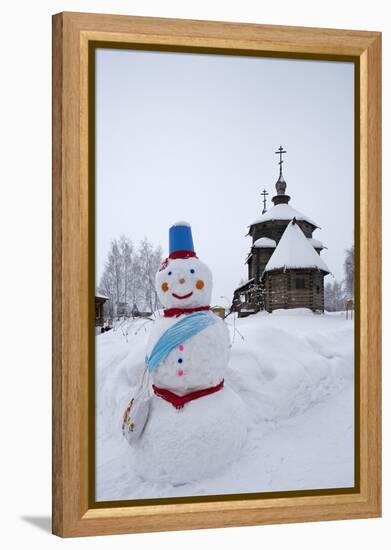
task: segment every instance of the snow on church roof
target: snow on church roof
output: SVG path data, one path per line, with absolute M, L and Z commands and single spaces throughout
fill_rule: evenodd
M 247 281 L 243 283 L 235 289 L 235 292 L 241 289 L 251 283 L 254 282 L 254 278 L 252 278 Z
M 277 246 L 265 268 L 265 272 L 279 269 L 300 268 L 317 268 L 330 274 L 330 271 L 325 263 L 305 236 L 303 232 L 296 222 L 291 221 L 285 230 Z
M 301 213 L 293 208 L 289 204 L 282 203 L 274 206 L 267 211 L 250 224 L 250 226 L 268 221 L 277 220 L 291 220 L 295 218 L 300 221 L 306 221 L 316 227 L 318 227 L 316 223 L 309 218 L 305 216 Z
M 311 243 L 314 248 L 321 249 L 328 248 L 323 245 L 323 244 L 320 240 L 312 238 L 307 238 L 307 240 Z
M 256 248 L 276 248 L 276 243 L 274 240 L 267 237 L 261 237 L 254 242 L 253 246 Z

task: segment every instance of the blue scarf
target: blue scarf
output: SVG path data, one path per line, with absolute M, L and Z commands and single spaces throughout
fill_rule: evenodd
M 165 360 L 171 351 L 178 347 L 182 343 L 186 340 L 197 334 L 217 321 L 217 316 L 209 311 L 202 311 L 186 315 L 169 328 L 163 333 L 155 344 L 149 356 L 146 355 L 145 362 L 150 372 L 157 369 L 161 362 Z

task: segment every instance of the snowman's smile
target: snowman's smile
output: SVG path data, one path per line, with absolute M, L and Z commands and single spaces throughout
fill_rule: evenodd
M 193 294 L 193 292 L 191 292 L 187 294 L 181 296 L 174 293 L 172 293 L 172 296 L 176 298 L 181 300 L 184 299 L 191 297 Z

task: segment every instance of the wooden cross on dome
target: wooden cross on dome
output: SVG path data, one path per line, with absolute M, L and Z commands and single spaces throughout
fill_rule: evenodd
M 261 193 L 261 194 L 263 197 L 263 206 L 264 204 L 262 213 L 263 215 L 266 211 L 266 196 L 270 194 L 264 189 Z
M 288 152 L 282 148 L 281 144 L 277 151 L 275 151 L 275 154 L 279 154 L 280 155 L 280 159 L 278 165 L 279 163 L 280 169 L 280 176 L 282 176 L 282 165 L 284 161 L 283 160 L 282 155 Z

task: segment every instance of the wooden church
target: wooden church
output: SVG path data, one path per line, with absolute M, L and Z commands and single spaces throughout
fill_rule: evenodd
M 246 261 L 248 265 L 248 281 L 234 291 L 232 310 L 237 311 L 241 317 L 263 310 L 270 312 L 277 309 L 307 308 L 315 312 L 324 312 L 324 278 L 330 271 L 320 255 L 322 249 L 325 248 L 319 240 L 313 238 L 313 233 L 318 227 L 316 223 L 290 206 L 290 196 L 286 194 L 287 185 L 284 179 L 282 169 L 284 149 L 280 146 L 276 153 L 280 155 L 279 166 L 279 177 L 275 185 L 277 194 L 272 198 L 273 206 L 267 211 L 266 206 L 266 190 L 262 191 L 264 207 L 261 216 L 251 223 L 248 234 L 252 239 L 252 246 Z

